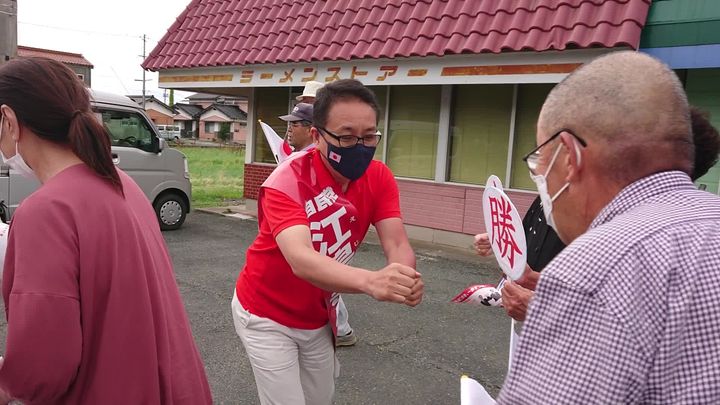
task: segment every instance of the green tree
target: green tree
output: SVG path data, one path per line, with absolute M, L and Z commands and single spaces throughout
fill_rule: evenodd
M 217 137 L 220 141 L 224 142 L 228 142 L 232 137 L 231 128 L 230 130 L 231 124 L 229 123 L 222 123 L 220 127 L 220 129 L 217 135 Z

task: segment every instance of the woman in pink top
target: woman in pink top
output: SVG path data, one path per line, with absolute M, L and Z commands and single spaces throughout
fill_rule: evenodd
M 175 280 L 171 262 L 152 207 L 138 186 L 112 163 L 109 134 L 90 109 L 89 94 L 75 74 L 61 63 L 41 58 L 11 60 L 0 68 L 0 155 L 10 167 L 41 182 L 42 186 L 15 210 L 9 234 L 2 289 L 8 323 L 6 351 L 0 373 L 0 395 L 4 403 L 15 397 L 25 403 L 61 404 L 204 404 L 212 401 L 208 383 Z

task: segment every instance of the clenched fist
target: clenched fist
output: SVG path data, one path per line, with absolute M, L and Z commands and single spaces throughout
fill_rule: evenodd
M 424 283 L 419 273 L 417 273 L 417 277 L 413 286 L 411 290 L 411 295 L 406 298 L 405 304 L 411 307 L 417 306 L 422 300 L 424 292 Z
M 473 245 L 478 255 L 485 257 L 490 255 L 493 253 L 489 238 L 487 233 L 484 233 L 475 235 L 474 239 L 474 243 Z
M 424 289 L 424 284 L 419 273 L 411 267 L 397 263 L 391 263 L 385 267 L 371 274 L 368 285 L 368 294 L 378 301 L 387 301 L 408 304 L 406 305 L 414 306 L 420 303 Z

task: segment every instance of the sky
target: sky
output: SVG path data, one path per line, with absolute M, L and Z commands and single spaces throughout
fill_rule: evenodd
M 67 0 L 63 1 L 41 0 L 18 0 L 18 45 L 48 49 L 81 54 L 94 65 L 92 72 L 92 89 L 127 95 L 142 95 L 143 70 L 140 65 L 143 59 L 143 35 L 147 35 L 146 54 L 150 53 L 191 0 L 123 0 L 118 2 L 103 0 Z M 170 92 L 158 87 L 158 73 L 147 71 L 145 75 L 146 94 L 167 102 L 163 95 Z M 175 103 L 194 93 L 175 91 Z

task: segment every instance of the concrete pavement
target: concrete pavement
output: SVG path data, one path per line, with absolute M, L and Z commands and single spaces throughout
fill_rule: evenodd
M 339 349 L 338 353 L 341 364 L 341 375 L 336 384 L 335 404 L 459 404 L 459 387 L 461 374 L 466 374 L 482 382 L 494 396 L 498 393 L 506 372 L 510 322 L 501 309 L 449 303 L 450 299 L 467 286 L 473 284 L 498 282 L 501 274 L 493 260 L 477 258 L 466 251 L 448 249 L 414 243 L 418 260 L 418 269 L 425 279 L 426 293 L 423 303 L 416 308 L 377 302 L 366 296 L 347 294 L 343 295 L 350 313 L 350 322 L 360 339 L 357 346 Z M 189 215 L 181 230 L 164 233 L 175 267 L 176 276 L 192 325 L 194 335 L 204 361 L 216 404 L 256 404 L 257 397 L 251 368 L 232 324 L 230 304 L 236 278 L 244 261 L 245 251 L 256 235 L 257 221 L 216 215 L 195 211 Z M 361 246 L 353 262 L 356 266 L 374 269 L 384 266 L 382 251 L 377 244 L 367 243 Z M 6 326 L 0 316 L 0 349 L 4 350 Z
M 501 276 L 493 260 L 481 259 L 467 251 L 414 243 L 418 260 L 418 269 L 423 275 L 426 285 L 426 295 L 422 304 L 416 308 L 377 302 L 367 296 L 344 294 L 350 315 L 350 322 L 361 340 L 355 347 L 338 349 L 342 375 L 337 379 L 335 404 L 459 404 L 459 383 L 461 374 L 466 374 L 482 382 L 494 396 L 498 393 L 506 372 L 510 322 L 501 309 L 449 303 L 450 299 L 470 284 L 496 283 Z M 180 285 L 206 365 L 217 403 L 257 403 L 252 372 L 242 347 L 233 329 L 229 309 L 229 302 L 236 277 L 244 260 L 244 253 L 256 234 L 257 222 L 196 212 L 191 215 L 182 230 L 164 234 L 173 255 Z M 382 267 L 385 263 L 381 248 L 373 242 L 362 245 L 353 262 L 356 266 L 374 269 Z

